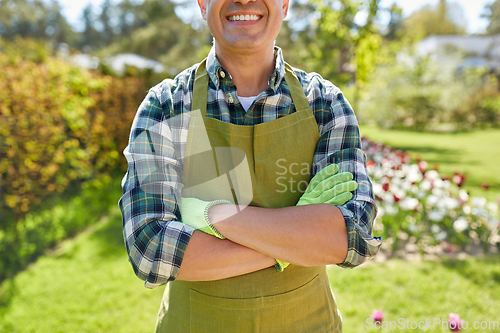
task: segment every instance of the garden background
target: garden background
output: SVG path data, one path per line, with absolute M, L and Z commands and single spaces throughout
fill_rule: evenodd
M 86 7 L 82 15 L 82 30 L 76 32 L 67 24 L 57 1 L 0 0 L 0 332 L 152 332 L 163 288 L 147 290 L 135 276 L 127 260 L 117 202 L 121 195 L 120 181 L 127 168 L 122 154 L 136 109 L 151 86 L 204 58 L 210 48 L 212 38 L 200 18 L 180 19 L 176 13 L 196 12 L 192 2 L 147 0 L 143 2 L 105 0 L 100 8 Z M 465 29 L 457 17 L 458 5 L 442 0 L 435 6 L 427 6 L 405 18 L 397 6 L 383 7 L 375 0 L 293 2 L 292 19 L 285 22 L 277 43 L 292 66 L 318 72 L 342 88 L 354 108 L 359 121 L 369 169 L 380 210 L 373 233 L 384 237 L 383 249 L 374 261 L 352 271 L 330 266 L 331 283 L 344 318 L 345 332 L 363 332 L 375 327 L 371 318 L 383 312 L 382 321 L 395 321 L 394 327 L 377 326 L 389 332 L 406 332 L 410 326 L 431 320 L 431 332 L 447 332 L 450 313 L 458 314 L 472 329 L 475 322 L 483 326 L 475 332 L 500 332 L 500 269 L 498 225 L 500 186 L 500 111 L 499 68 L 484 66 L 459 67 L 471 55 L 454 48 L 445 49 L 446 63 L 438 62 L 431 56 L 422 56 L 415 50 L 420 40 L 432 35 L 465 35 Z M 132 52 L 160 62 L 162 71 L 129 65 L 119 72 L 106 59 L 114 55 Z M 496 0 L 484 9 L 490 23 L 484 35 L 500 35 L 500 0 Z M 90 60 L 86 69 L 75 65 L 75 59 L 84 55 Z M 381 27 L 378 20 L 383 13 L 390 14 L 389 26 Z M 359 11 L 366 12 L 366 21 L 355 25 L 354 18 Z

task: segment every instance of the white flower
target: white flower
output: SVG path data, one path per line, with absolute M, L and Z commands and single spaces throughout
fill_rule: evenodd
M 466 191 L 462 189 L 461 189 L 458 194 L 459 199 L 465 202 L 467 202 L 469 198 L 469 196 L 467 192 L 468 191 Z
M 430 170 L 425 173 L 425 178 L 429 179 L 430 180 L 435 180 L 439 179 L 439 175 L 437 171 L 435 170 Z
M 453 223 L 453 229 L 454 227 L 455 231 L 459 233 L 465 230 L 469 227 L 469 224 L 465 217 L 461 216 Z
M 389 169 L 393 168 L 392 167 L 391 163 L 389 161 L 385 161 L 382 163 L 382 167 Z
M 417 232 L 418 230 L 418 228 L 416 224 L 414 223 L 409 223 L 408 228 L 409 230 L 413 232 Z
M 377 196 L 381 196 L 384 193 L 383 188 L 381 184 L 377 182 L 378 183 L 373 183 L 373 190 L 374 194 L 379 195 Z
M 439 196 L 443 196 L 444 193 L 442 189 L 438 187 L 434 187 L 431 192 L 434 195 Z
M 396 177 L 401 179 L 405 177 L 405 173 L 404 170 L 396 170 L 395 173 L 395 177 Z
M 399 210 L 398 209 L 398 208 L 392 205 L 387 205 L 386 204 L 385 209 L 386 214 L 392 216 L 397 214 Z
M 485 207 L 487 202 L 486 198 L 482 197 L 472 197 L 471 202 L 472 200 L 472 205 L 478 208 L 483 208 Z
M 406 197 L 406 192 L 401 189 L 397 188 L 395 189 L 393 189 L 393 193 L 397 198 L 401 199 Z
M 401 178 L 396 175 L 392 180 L 391 183 L 391 185 L 398 185 L 402 183 L 402 182 Z
M 420 188 L 427 191 L 431 189 L 432 188 L 432 184 L 429 180 L 425 179 L 420 183 Z
M 497 215 L 498 211 L 498 205 L 492 202 L 488 202 L 486 206 L 489 211 L 491 214 L 492 215 Z
M 403 210 L 413 210 L 418 206 L 419 202 L 419 200 L 415 198 L 407 197 L 398 203 Z
M 418 186 L 414 185 L 411 185 L 410 192 L 414 194 L 418 194 L 419 192 Z M 426 193 L 422 191 L 424 194 Z
M 499 225 L 499 221 L 495 218 L 491 217 L 488 220 L 488 227 L 492 230 L 493 230 Z
M 435 180 L 434 178 L 433 184 L 434 188 L 441 190 L 443 187 L 444 189 L 444 181 L 440 178 L 436 178 Z
M 411 191 L 413 186 L 412 185 L 410 182 L 406 181 L 401 184 L 401 188 L 406 191 Z
M 458 206 L 459 208 L 459 204 L 458 200 L 457 200 L 453 198 L 448 198 L 444 199 L 444 207 L 449 210 L 452 210 L 457 208 Z
M 428 196 L 426 202 L 428 206 L 432 207 L 436 205 L 439 201 L 440 200 L 438 196 L 432 194 Z
M 439 233 L 434 235 L 434 237 L 437 241 L 441 241 L 445 239 L 446 239 L 447 235 L 448 234 L 444 231 L 443 231 Z
M 434 224 L 431 227 L 431 231 L 436 234 L 437 232 L 438 234 L 441 230 L 441 229 L 438 225 Z
M 375 171 L 374 169 L 373 175 L 375 179 L 381 179 L 384 175 L 384 171 L 379 168 L 378 167 Z
M 393 204 L 394 202 L 394 195 L 390 192 L 384 192 L 382 196 L 383 201 L 389 204 Z
M 416 195 L 416 196 L 418 199 L 422 199 L 426 197 L 425 196 L 428 194 L 424 191 L 420 190 Z
M 464 214 L 469 215 L 472 213 L 472 210 L 470 206 L 468 205 L 464 205 L 462 209 L 463 209 Z
M 434 210 L 430 212 L 429 211 L 428 216 L 431 221 L 435 221 L 437 222 L 442 221 L 444 217 L 443 213 L 439 211 Z
M 420 182 L 422 179 L 422 173 L 421 173 L 417 164 L 412 164 L 407 170 L 407 175 L 406 179 L 411 183 L 413 183 Z

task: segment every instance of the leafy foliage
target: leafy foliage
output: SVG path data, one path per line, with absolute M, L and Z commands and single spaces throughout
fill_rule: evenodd
M 498 127 L 500 123 L 500 92 L 498 88 L 498 78 L 482 69 L 470 69 L 459 72 L 455 70 L 461 58 L 452 58 L 445 64 L 436 62 L 429 58 L 410 53 L 404 58 L 400 48 L 391 50 L 385 47 L 382 49 L 386 62 L 373 71 L 373 78 L 361 93 L 358 111 L 361 121 L 367 123 L 375 123 L 383 128 L 396 128 L 423 131 L 435 130 L 444 125 L 448 130 L 467 130 L 480 127 Z M 396 54 L 400 56 L 396 61 Z
M 136 26 L 127 36 L 123 36 L 108 48 L 103 49 L 101 53 L 110 53 L 133 52 L 152 59 L 156 59 L 166 65 L 168 72 L 175 74 L 201 60 L 196 51 L 205 45 L 211 45 L 212 37 L 206 28 L 198 30 L 193 29 L 191 25 L 182 21 L 176 14 L 175 10 L 177 5 L 170 1 L 147 0 L 139 6 L 128 5 L 127 10 L 129 16 Z M 119 6 L 119 8 L 125 8 L 126 2 Z
M 378 0 L 366 0 L 362 1 L 348 0 L 343 1 L 331 0 L 327 1 L 315 0 L 303 5 L 299 4 L 294 5 L 293 9 L 298 17 L 306 17 L 302 20 L 311 20 L 309 25 L 306 21 L 304 30 L 293 31 L 293 23 L 286 23 L 284 30 L 277 40 L 278 45 L 282 46 L 289 63 L 298 64 L 307 71 L 312 71 L 316 72 L 340 85 L 355 81 L 361 84 L 366 83 L 369 79 L 370 74 L 376 64 L 376 55 L 382 40 L 375 23 L 377 15 L 381 10 Z M 356 24 L 354 19 L 357 13 L 364 9 L 368 14 L 366 21 L 361 25 Z
M 31 210 L 48 206 L 52 198 L 62 195 L 81 182 L 103 177 L 109 177 L 118 167 L 120 153 L 126 145 L 130 126 L 137 107 L 146 93 L 146 88 L 142 80 L 130 77 L 121 79 L 89 72 L 72 66 L 61 60 L 48 56 L 51 52 L 41 45 L 30 41 L 19 41 L 13 44 L 2 42 L 0 46 L 0 93 L 0 152 L 1 202 L 2 212 L 0 241 L 4 253 L 15 253 L 23 241 L 23 230 L 27 227 L 22 217 Z M 39 253 L 37 246 L 54 242 L 35 242 L 33 252 Z M 23 50 L 32 48 L 33 52 L 26 53 L 32 60 L 24 58 Z M 58 240 L 62 238 L 53 236 Z
M 464 16 L 462 8 L 445 0 L 440 0 L 438 4 L 434 7 L 429 5 L 411 14 L 404 22 L 404 34 L 413 41 L 417 41 L 431 35 L 460 35 L 465 34 Z
M 488 19 L 489 20 L 489 24 L 486 30 L 486 33 L 490 35 L 499 34 L 500 34 L 500 0 L 497 0 L 485 6 L 485 13 L 481 16 Z
M 42 39 L 62 43 L 72 44 L 77 40 L 78 36 L 71 28 L 61 13 L 61 9 L 57 1 L 25 0 L 0 0 L 0 37 L 12 40 L 17 37 Z

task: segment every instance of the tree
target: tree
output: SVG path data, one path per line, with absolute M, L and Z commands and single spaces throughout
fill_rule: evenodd
M 179 3 L 167 0 L 146 0 L 140 5 L 135 5 L 128 0 L 118 5 L 120 12 L 120 18 L 121 39 L 102 52 L 110 53 L 133 52 L 149 58 L 158 60 L 165 64 L 171 73 L 177 72 L 189 66 L 194 62 L 200 61 L 197 50 L 204 45 L 209 45 L 211 40 L 207 28 L 200 31 L 194 30 L 191 25 L 183 22 L 176 14 L 175 10 Z
M 111 17 L 112 5 L 110 0 L 104 0 L 101 6 L 101 13 L 99 16 L 99 20 L 101 27 L 100 42 L 104 45 L 109 45 L 112 41 L 114 36 L 114 32 L 111 23 Z
M 449 5 L 446 0 L 442 0 L 434 7 L 428 5 L 410 15 L 405 21 L 405 35 L 409 37 L 412 41 L 417 41 L 431 35 L 460 35 L 466 33 L 465 21 L 463 18 L 463 9 L 457 4 Z
M 491 35 L 496 34 L 500 34 L 500 0 L 496 0 L 496 1 L 488 5 L 485 5 L 484 10 L 484 14 L 480 15 L 484 18 L 486 18 L 489 20 L 489 24 L 486 30 L 486 34 Z
M 389 10 L 390 14 L 390 20 L 388 25 L 387 30 L 384 36 L 388 41 L 396 40 L 400 40 L 405 32 L 403 32 L 404 26 L 404 21 L 402 15 L 402 9 L 393 4 Z
M 100 37 L 97 31 L 94 27 L 95 16 L 93 11 L 93 7 L 90 1 L 82 12 L 83 30 L 80 41 L 79 45 L 81 49 L 88 47 L 96 47 L 96 40 Z
M 11 40 L 17 37 L 42 39 L 59 43 L 63 42 L 68 44 L 73 45 L 77 38 L 77 34 L 74 33 L 65 19 L 60 13 L 60 7 L 57 0 L 46 1 L 38 0 L 0 0 L 0 37 Z
M 291 7 L 295 16 L 301 17 L 307 22 L 300 24 L 302 31 L 294 30 L 294 22 L 287 20 L 285 26 L 277 40 L 279 45 L 283 46 L 288 62 L 300 64 L 306 71 L 320 72 L 324 77 L 338 84 L 345 84 L 351 81 L 363 82 L 367 80 L 372 67 L 373 53 L 376 52 L 381 42 L 381 38 L 378 34 L 377 15 L 381 9 L 379 5 L 380 0 L 365 0 L 361 1 L 349 0 L 314 0 Z M 356 23 L 355 17 L 359 11 L 363 11 L 368 15 L 363 23 Z M 300 11 L 300 15 L 295 14 Z

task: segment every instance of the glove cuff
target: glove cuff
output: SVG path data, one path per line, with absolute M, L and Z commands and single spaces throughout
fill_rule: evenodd
M 273 266 L 280 272 L 283 272 L 285 268 L 289 265 L 289 263 L 276 259 L 274 260 L 278 263 L 277 264 Z
M 221 239 L 227 239 L 223 235 L 218 232 L 209 219 L 208 214 L 209 209 L 214 206 L 216 205 L 223 204 L 232 204 L 230 201 L 226 200 L 216 200 L 209 202 L 205 207 L 203 213 L 203 217 L 208 227 L 212 230 L 216 237 L 220 238 Z

